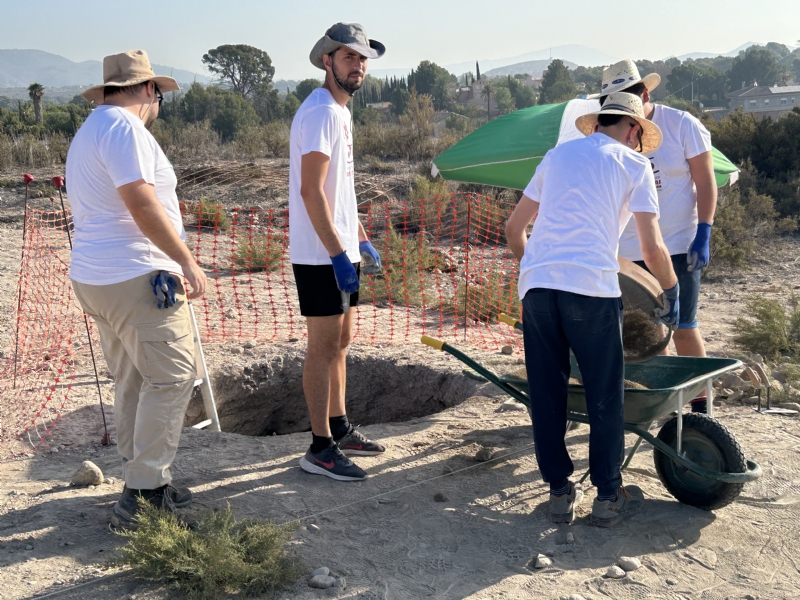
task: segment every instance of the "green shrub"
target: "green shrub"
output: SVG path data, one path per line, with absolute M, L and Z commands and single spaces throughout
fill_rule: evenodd
M 235 143 L 237 150 L 246 157 L 252 160 L 263 157 L 266 153 L 266 147 L 264 141 L 264 136 L 263 129 L 258 126 L 250 126 L 237 131 Z
M 746 300 L 746 316 L 737 318 L 733 323 L 734 341 L 749 352 L 756 352 L 768 358 L 774 359 L 784 355 L 800 357 L 800 309 L 798 298 L 793 295 L 790 300 L 788 313 L 778 301 L 758 295 L 751 295 Z
M 514 316 L 519 315 L 521 310 L 521 302 L 519 301 L 516 283 L 513 277 L 500 271 L 493 271 L 486 275 L 471 275 L 471 281 L 468 287 L 463 280 L 459 285 L 453 300 L 453 309 L 460 317 L 487 323 L 495 320 L 501 312 Z
M 297 524 L 279 525 L 251 520 L 236 522 L 229 507 L 219 511 L 205 511 L 200 518 L 198 528 L 193 531 L 179 523 L 175 515 L 161 511 L 141 500 L 142 511 L 139 515 L 137 528 L 119 533 L 128 543 L 119 549 L 120 555 L 116 565 L 129 565 L 134 568 L 137 575 L 149 581 L 162 581 L 182 592 L 192 599 L 211 600 L 227 594 L 263 595 L 285 587 L 299 577 L 301 570 L 299 562 L 285 553 L 284 546 L 291 538 Z
M 367 165 L 367 167 L 371 172 L 381 174 L 390 174 L 395 172 L 396 170 L 394 166 L 381 161 L 378 157 L 369 155 L 364 157 L 364 160 Z
M 432 250 L 425 234 L 399 234 L 391 227 L 385 236 L 373 239 L 373 244 L 381 255 L 384 272 L 377 276 L 362 276 L 362 297 L 366 300 L 380 304 L 385 303 L 407 306 L 422 306 L 423 296 L 430 279 L 429 271 L 443 266 L 443 259 Z
M 0 135 L 0 171 L 10 169 L 13 163 L 12 146 L 11 140 L 7 137 L 3 135 Z
M 198 225 L 202 227 L 217 228 L 222 231 L 226 231 L 230 228 L 231 222 L 230 218 L 224 211 L 222 206 L 215 204 L 210 200 L 202 196 L 199 204 L 196 208 L 196 221 Z
M 286 123 L 279 121 L 272 121 L 263 127 L 263 141 L 267 148 L 275 157 L 282 158 L 288 157 L 289 153 L 290 139 L 290 130 Z
M 284 240 L 281 234 L 274 232 L 268 232 L 265 234 L 255 233 L 251 236 L 239 238 L 233 260 L 234 265 L 241 271 L 257 272 L 262 271 L 273 271 L 279 267 L 283 256 Z

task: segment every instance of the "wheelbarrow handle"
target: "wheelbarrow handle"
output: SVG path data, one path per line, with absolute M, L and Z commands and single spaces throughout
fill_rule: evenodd
M 498 321 L 502 322 L 521 331 L 523 330 L 522 322 L 504 313 L 500 313 L 498 316 Z

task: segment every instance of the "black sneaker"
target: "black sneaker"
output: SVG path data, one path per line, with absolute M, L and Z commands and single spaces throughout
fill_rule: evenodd
M 136 525 L 136 515 L 141 509 L 138 499 L 140 497 L 159 509 L 171 513 L 176 514 L 176 508 L 170 497 L 167 485 L 151 490 L 129 490 L 127 495 L 123 495 L 114 506 L 111 519 L 112 526 L 116 528 L 129 528 Z M 186 526 L 191 526 L 188 522 Z
M 343 453 L 348 455 L 369 456 L 374 456 L 385 452 L 385 447 L 379 443 L 371 441 L 358 431 L 356 426 L 351 424 L 347 433 L 340 440 L 334 440 Z
M 184 508 L 190 505 L 193 500 L 193 493 L 187 488 L 180 488 L 176 487 L 171 484 L 166 484 L 166 491 L 175 508 Z M 139 495 L 140 490 L 129 488 L 125 485 L 122 492 L 122 497 Z
M 344 455 L 337 444 L 333 443 L 328 448 L 317 453 L 312 453 L 310 448 L 299 462 L 302 469 L 308 473 L 324 475 L 339 481 L 361 481 L 367 477 L 367 473 L 356 465 Z

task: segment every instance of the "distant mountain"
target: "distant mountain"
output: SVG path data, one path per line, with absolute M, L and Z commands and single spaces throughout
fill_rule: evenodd
M 486 71 L 482 71 L 482 75 L 490 78 L 497 77 L 504 77 L 509 75 L 526 74 L 538 77 L 542 75 L 549 65 L 552 59 L 549 59 L 528 61 L 497 68 Z M 569 61 L 563 61 L 565 65 L 570 69 L 575 69 L 578 65 Z
M 16 49 L 0 50 L 0 88 L 26 87 L 35 81 L 47 87 L 85 86 L 102 83 L 102 61 L 93 61 L 74 62 L 61 56 L 38 50 L 25 49 L 21 50 Z M 205 84 L 211 80 L 205 75 L 161 65 L 153 64 L 153 70 L 158 75 L 172 76 L 180 83 L 187 84 L 197 81 Z
M 596 49 L 581 45 L 569 44 L 530 52 L 516 56 L 498 59 L 479 59 L 479 63 L 482 73 L 503 67 L 525 62 L 546 60 L 548 65 L 551 57 L 586 67 L 612 64 L 621 59 Z M 475 73 L 475 61 L 444 65 L 449 72 L 459 75 L 468 71 Z
M 674 57 L 682 61 L 683 61 L 689 58 L 696 60 L 702 58 L 714 58 L 718 56 L 736 57 L 740 52 L 754 45 L 766 45 L 758 42 L 748 42 L 726 53 L 716 53 L 696 52 L 675 56 Z M 673 58 L 673 56 L 669 56 L 668 58 Z

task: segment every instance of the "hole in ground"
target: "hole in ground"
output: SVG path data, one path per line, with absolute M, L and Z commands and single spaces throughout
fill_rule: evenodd
M 347 412 L 351 421 L 362 425 L 404 421 L 440 412 L 473 396 L 481 384 L 462 375 L 460 363 L 450 357 L 423 352 L 417 356 L 409 356 L 401 350 L 368 348 L 350 352 L 347 364 Z M 241 358 L 217 369 L 211 376 L 222 431 L 254 436 L 295 433 L 311 430 L 302 384 L 304 349 L 270 347 L 263 358 L 254 358 L 245 364 Z M 205 419 L 200 390 L 196 389 L 186 415 L 185 426 L 197 423 Z

